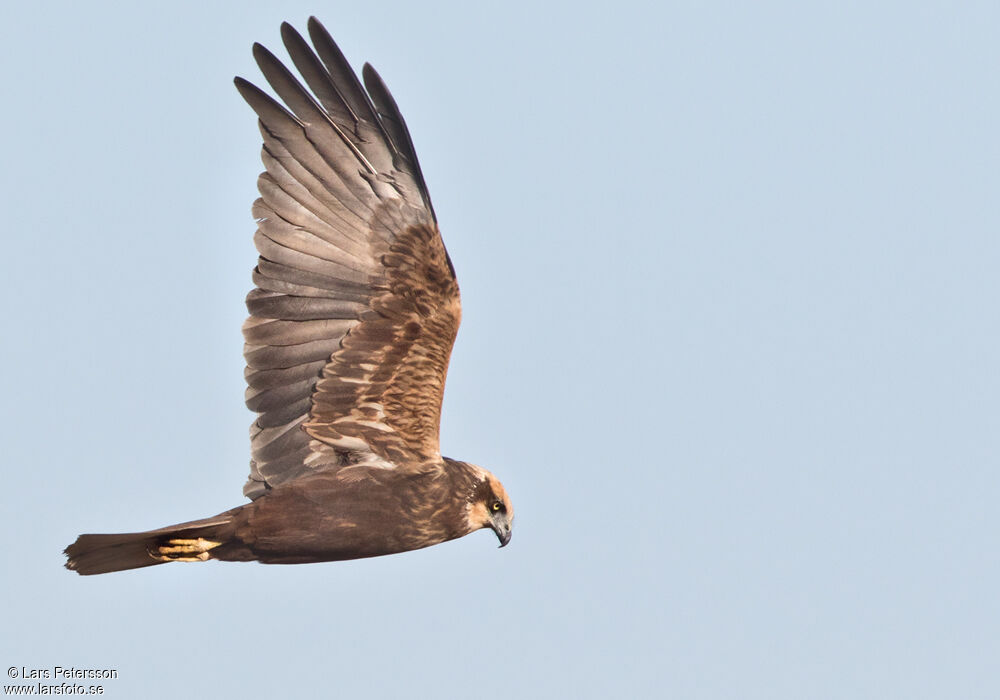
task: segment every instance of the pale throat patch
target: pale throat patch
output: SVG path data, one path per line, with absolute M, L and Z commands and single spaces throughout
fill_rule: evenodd
M 479 529 L 490 526 L 491 522 L 491 518 L 486 504 L 481 501 L 470 501 L 466 503 L 465 510 L 467 525 L 470 531 Z

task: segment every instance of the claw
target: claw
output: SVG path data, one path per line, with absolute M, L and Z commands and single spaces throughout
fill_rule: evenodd
M 166 544 L 147 549 L 150 556 L 160 561 L 204 561 L 210 559 L 209 551 L 223 543 L 200 538 L 194 539 L 169 539 Z

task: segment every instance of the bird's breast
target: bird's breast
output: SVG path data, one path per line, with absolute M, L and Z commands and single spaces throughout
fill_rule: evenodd
M 283 484 L 248 505 L 238 535 L 263 563 L 298 563 L 363 558 L 419 549 L 466 534 L 464 499 L 456 499 L 445 480 L 382 474 L 379 478 L 344 481 L 327 476 L 302 479 Z

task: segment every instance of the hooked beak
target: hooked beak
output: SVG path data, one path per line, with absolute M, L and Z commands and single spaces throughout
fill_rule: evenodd
M 498 522 L 493 525 L 493 528 L 500 542 L 500 548 L 506 546 L 510 541 L 512 533 L 511 525 L 506 522 Z

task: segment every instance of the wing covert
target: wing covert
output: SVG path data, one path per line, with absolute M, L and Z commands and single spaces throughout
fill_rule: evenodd
M 267 49 L 254 45 L 256 63 L 284 105 L 240 77 L 235 85 L 260 118 L 265 171 L 258 180 L 260 196 L 252 208 L 259 225 L 254 241 L 260 255 L 247 305 L 250 315 L 244 326 L 248 408 L 259 413 L 251 428 L 251 474 L 243 493 L 254 499 L 270 487 L 317 469 L 336 468 L 368 459 L 415 464 L 439 457 L 438 426 L 448 360 L 460 320 L 459 291 L 406 126 L 387 88 L 367 65 L 364 88 L 325 29 L 312 17 L 308 26 L 315 52 L 289 24 L 282 25 L 282 38 L 305 86 Z

